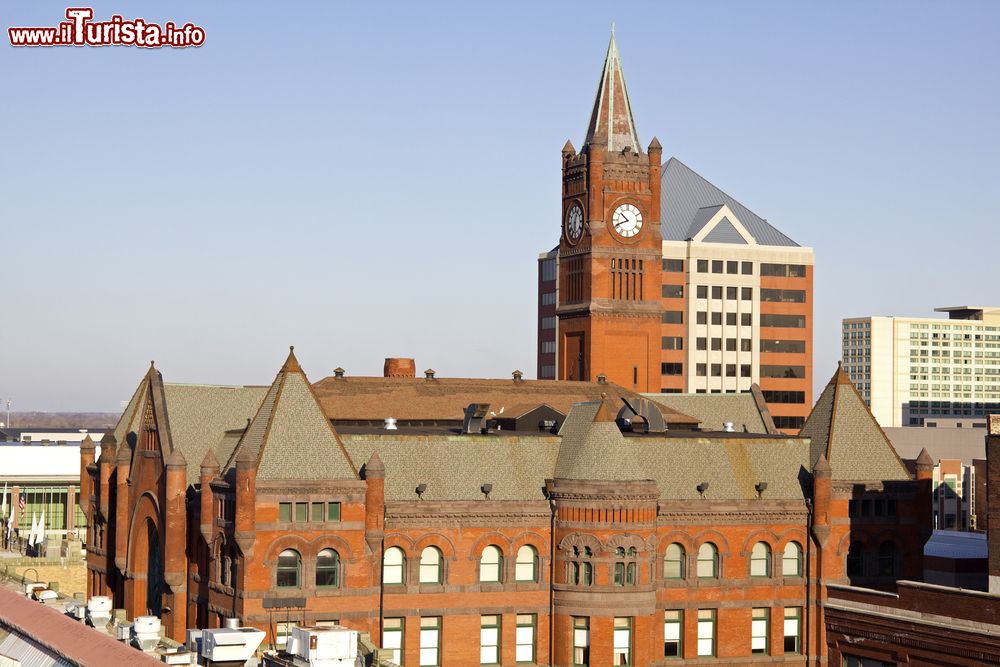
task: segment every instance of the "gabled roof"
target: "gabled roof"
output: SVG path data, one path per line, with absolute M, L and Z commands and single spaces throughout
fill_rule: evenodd
M 872 481 L 907 480 L 911 477 L 888 439 L 842 368 L 839 367 L 824 390 L 798 435 L 811 439 L 810 462 L 814 466 L 822 453 L 829 462 L 835 480 Z
M 752 391 L 729 394 L 673 394 L 651 393 L 644 395 L 658 404 L 694 417 L 699 420 L 703 431 L 722 431 L 726 422 L 732 422 L 735 431 L 759 434 L 779 434 L 769 415 L 765 415 L 759 407 L 764 403 L 757 401 Z
M 584 146 L 598 145 L 610 152 L 620 151 L 628 145 L 634 154 L 642 152 L 634 121 L 613 29 L 612 34 L 598 87 L 586 136 Z
M 613 383 L 543 380 L 509 380 L 466 378 L 398 378 L 344 376 L 323 378 L 312 386 L 326 416 L 333 421 L 380 421 L 390 417 L 400 420 L 448 421 L 462 422 L 465 408 L 472 403 L 487 403 L 495 413 L 505 407 L 505 417 L 513 406 L 546 405 L 565 415 L 575 403 L 599 400 L 604 393 L 618 409 L 623 405 L 621 398 L 636 399 L 638 394 Z M 696 426 L 699 420 L 665 407 L 662 414 L 669 425 Z
M 663 239 L 670 241 L 685 241 L 695 236 L 690 230 L 697 226 L 699 230 L 718 211 L 718 207 L 726 205 L 759 245 L 798 247 L 796 243 L 753 212 L 682 163 L 676 158 L 670 158 L 663 166 L 661 180 L 661 210 Z
M 323 412 L 306 377 L 292 351 L 261 402 L 257 413 L 230 459 L 227 469 L 245 449 L 257 460 L 257 476 L 258 480 L 357 479 L 357 470 L 335 431 Z
M 727 218 L 724 217 L 703 239 L 704 242 L 737 244 L 746 245 L 747 241 L 739 233 L 732 222 Z

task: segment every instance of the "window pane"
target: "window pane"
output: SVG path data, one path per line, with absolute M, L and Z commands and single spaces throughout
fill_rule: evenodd
M 311 520 L 315 522 L 322 522 L 324 519 L 324 503 L 320 502 L 313 502 L 312 505 Z
M 338 502 L 328 502 L 327 505 L 327 521 L 340 521 L 341 511 L 341 504 Z
M 295 503 L 295 521 L 300 522 L 306 522 L 308 519 L 308 503 L 302 502 L 300 503 Z
M 279 504 L 279 521 L 284 522 L 290 522 L 292 518 L 292 504 L 289 502 L 283 502 Z

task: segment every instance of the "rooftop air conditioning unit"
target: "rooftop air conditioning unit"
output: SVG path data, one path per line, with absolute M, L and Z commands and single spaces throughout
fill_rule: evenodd
M 46 584 L 39 582 L 31 582 L 24 584 L 24 592 L 27 597 L 34 597 L 35 590 L 41 590 L 47 588 Z
M 185 646 L 188 651 L 196 655 L 201 655 L 202 651 L 201 650 L 203 638 L 203 631 L 199 629 L 189 629 L 186 630 L 186 637 Z
M 244 662 L 251 658 L 265 636 L 265 632 L 249 627 L 242 627 L 238 628 L 229 628 L 207 629 L 202 631 L 202 657 L 211 663 L 224 662 Z
M 149 651 L 155 649 L 160 639 L 160 633 L 161 623 L 159 618 L 155 616 L 138 616 L 132 625 L 132 636 L 133 642 L 140 650 Z
M 36 599 L 41 602 L 50 602 L 58 600 L 59 596 L 58 592 L 47 588 L 40 589 L 36 589 L 33 594 Z
M 104 628 L 111 619 L 112 611 L 112 601 L 110 597 L 106 596 L 92 596 L 87 604 L 87 617 L 93 627 Z
M 288 651 L 294 654 L 299 660 L 306 661 L 310 667 L 355 667 L 358 655 L 358 631 L 337 626 L 333 627 L 302 627 L 294 626 L 292 630 L 292 648 Z

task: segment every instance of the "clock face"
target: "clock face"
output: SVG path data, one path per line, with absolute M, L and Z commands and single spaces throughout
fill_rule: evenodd
M 629 238 L 633 237 L 639 233 L 642 227 L 643 223 L 642 215 L 639 209 L 633 204 L 621 204 L 614 212 L 612 219 L 614 229 L 622 238 Z
M 579 204 L 574 203 L 570 209 L 567 218 L 566 227 L 568 238 L 573 241 L 579 240 L 582 236 L 583 222 L 583 211 Z

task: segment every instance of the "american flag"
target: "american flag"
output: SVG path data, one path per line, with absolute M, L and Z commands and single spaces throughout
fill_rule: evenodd
M 19 508 L 20 510 L 24 510 L 26 505 L 26 495 L 22 494 L 19 498 L 18 505 L 19 503 Z

